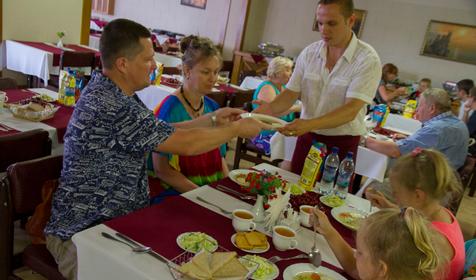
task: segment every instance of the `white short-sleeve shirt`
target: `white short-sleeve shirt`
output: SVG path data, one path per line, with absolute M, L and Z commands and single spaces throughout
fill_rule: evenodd
M 322 40 L 311 44 L 302 51 L 297 60 L 295 69 L 286 87 L 292 91 L 299 92 L 302 103 L 301 119 L 313 119 L 324 115 L 345 104 L 347 98 L 356 98 L 370 104 L 375 95 L 381 76 L 381 65 L 379 57 L 375 50 L 368 44 L 360 40 L 353 34 L 351 41 L 347 48 L 330 73 L 326 67 L 327 48 Z M 355 136 L 366 134 L 364 119 L 366 111 L 364 106 L 354 120 L 338 127 L 329 129 L 316 130 L 312 132 L 328 136 L 349 135 Z

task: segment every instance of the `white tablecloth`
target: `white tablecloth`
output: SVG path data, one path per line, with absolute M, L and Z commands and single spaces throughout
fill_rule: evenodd
M 39 49 L 11 40 L 6 40 L 2 45 L 4 57 L 2 68 L 6 68 L 10 70 L 21 72 L 25 74 L 35 76 L 41 78 L 46 84 L 51 74 L 59 74 L 59 66 L 53 67 L 53 54 L 49 52 Z
M 156 85 L 152 85 L 136 93 L 141 100 L 147 107 L 148 109 L 153 110 L 158 106 L 163 99 L 175 91 L 175 89 L 164 85 L 154 86 Z
M 101 232 L 108 232 L 113 234 L 115 231 L 104 225 L 99 225 L 87 230 L 75 234 L 72 239 L 77 248 L 78 256 L 78 279 L 82 280 L 91 279 L 113 280 L 128 279 L 140 280 L 171 279 L 167 266 L 149 255 L 133 253 L 130 248 L 101 237 Z M 235 198 L 207 186 L 204 186 L 193 191 L 182 194 L 188 199 L 219 214 L 226 216 L 215 208 L 197 200 L 197 196 L 206 197 L 209 202 L 215 203 L 226 209 L 231 210 L 238 208 L 251 209 L 252 206 Z M 336 266 L 341 267 L 325 239 L 320 235 L 318 235 L 318 247 L 321 251 L 324 261 Z M 298 249 L 306 253 L 310 250 L 313 240 L 313 232 L 303 227 L 298 233 Z M 254 168 L 261 170 L 265 169 L 272 172 L 277 171 L 286 179 L 295 182 L 300 178 L 297 175 L 267 164 L 260 164 Z M 365 211 L 369 210 L 370 202 L 352 195 L 348 195 L 348 203 Z M 263 224 L 259 224 L 257 230 L 264 232 Z
M 393 114 L 389 114 L 387 117 L 384 127 L 385 128 L 391 130 L 408 135 L 410 135 L 414 133 L 419 129 L 420 129 L 422 125 L 420 121 L 413 119 L 406 118 L 401 115 Z
M 154 57 L 156 61 L 161 63 L 164 64 L 164 67 L 176 67 L 180 65 L 181 65 L 182 62 L 180 58 L 173 56 L 157 52 L 156 52 Z

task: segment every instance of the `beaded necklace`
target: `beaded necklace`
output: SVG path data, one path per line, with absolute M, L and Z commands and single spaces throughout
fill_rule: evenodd
M 202 108 L 204 104 L 203 97 L 201 98 L 199 107 L 196 109 L 194 108 L 190 102 L 186 97 L 184 94 L 183 85 L 180 88 L 180 92 L 186 103 L 195 113 L 199 112 Z

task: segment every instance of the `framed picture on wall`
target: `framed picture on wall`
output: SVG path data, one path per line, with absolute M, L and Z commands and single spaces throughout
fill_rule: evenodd
M 453 23 L 431 20 L 428 25 L 424 40 L 420 51 L 420 55 L 428 56 L 438 58 L 472 64 L 476 65 L 476 26 Z
M 354 9 L 354 13 L 356 17 L 356 19 L 354 25 L 352 29 L 358 38 L 362 37 L 361 36 L 367 12 L 366 10 Z M 313 27 L 313 31 L 319 31 L 317 20 L 317 18 L 315 18 Z
M 207 0 L 181 0 L 181 4 L 184 5 L 193 7 L 198 8 L 204 9 L 206 8 Z

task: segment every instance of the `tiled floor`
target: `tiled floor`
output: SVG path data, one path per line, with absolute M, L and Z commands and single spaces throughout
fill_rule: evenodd
M 463 199 L 459 210 L 457 214 L 457 218 L 461 226 L 465 239 L 466 240 L 473 238 L 476 231 L 476 196 L 471 198 L 466 192 Z M 23 279 L 32 280 L 46 280 L 46 279 L 28 269 L 24 268 L 21 268 L 16 271 L 16 275 Z M 229 144 L 230 150 L 227 154 L 226 159 L 231 171 L 233 163 L 235 142 L 231 141 Z M 244 161 L 240 161 L 240 168 L 247 168 L 253 166 L 254 164 Z

